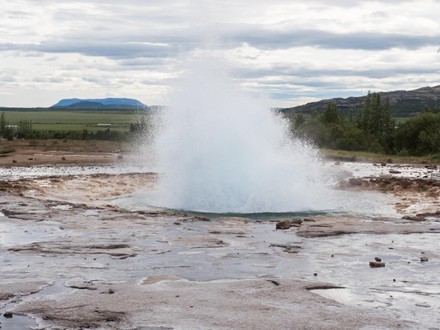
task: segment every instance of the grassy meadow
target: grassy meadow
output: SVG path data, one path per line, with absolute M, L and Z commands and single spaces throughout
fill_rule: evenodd
M 124 111 L 82 110 L 74 111 L 76 110 L 65 111 L 43 110 L 34 111 L 32 110 L 25 111 L 21 110 L 17 111 L 4 111 L 6 120 L 9 125 L 17 125 L 22 121 L 31 121 L 33 129 L 37 131 L 82 131 L 86 129 L 89 131 L 94 131 L 110 129 L 113 131 L 128 132 L 132 123 L 140 122 L 141 117 L 146 115 L 138 112 L 128 111 Z

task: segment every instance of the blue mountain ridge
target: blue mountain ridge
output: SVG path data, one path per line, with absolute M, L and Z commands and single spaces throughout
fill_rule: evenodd
M 146 108 L 147 106 L 141 102 L 135 99 L 125 98 L 114 98 L 92 99 L 87 99 L 72 98 L 68 99 L 63 99 L 58 102 L 49 108 L 70 108 L 83 107 L 91 106 L 95 108 L 104 107 L 102 108 L 111 107 L 116 107 L 118 106 L 136 108 Z

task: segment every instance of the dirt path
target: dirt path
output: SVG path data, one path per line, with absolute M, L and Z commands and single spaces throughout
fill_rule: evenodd
M 75 141 L 69 140 L 65 141 L 61 140 L 22 140 L 6 141 L 4 140 L 0 142 L 0 166 L 27 166 L 49 164 L 85 165 L 90 164 L 107 164 L 120 161 L 131 149 L 129 143 L 106 141 Z

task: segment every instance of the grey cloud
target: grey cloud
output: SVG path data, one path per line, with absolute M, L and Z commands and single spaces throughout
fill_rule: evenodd
M 257 29 L 250 30 L 237 33 L 234 38 L 238 42 L 245 42 L 257 48 L 265 49 L 282 48 L 288 48 L 302 46 L 312 46 L 331 49 L 350 49 L 373 50 L 381 50 L 393 48 L 416 49 L 421 47 L 440 44 L 440 35 L 432 36 L 417 36 L 400 34 L 359 32 L 340 34 L 318 30 L 300 30 L 283 32 Z
M 52 53 L 78 53 L 90 56 L 100 56 L 114 58 L 159 57 L 166 57 L 171 56 L 176 52 L 170 47 L 159 45 L 153 45 L 144 43 L 120 42 L 114 42 L 98 41 L 92 42 L 88 41 L 84 42 L 60 41 L 51 41 L 38 44 L 16 44 L 8 43 L 0 44 L 0 51 L 14 51 Z
M 18 81 L 16 72 L 10 71 L 5 72 L 5 71 L 0 73 L 0 82 L 7 83 L 11 83 L 16 82 Z
M 43 83 L 57 83 L 55 84 L 63 83 L 67 80 L 62 77 L 57 76 L 59 77 L 46 76 L 44 77 L 39 76 L 31 79 L 32 82 Z
M 106 84 L 108 80 L 100 76 L 85 76 L 81 77 L 81 79 L 86 82 L 97 84 Z
M 271 82 L 263 82 L 261 83 L 276 84 L 284 84 L 292 80 L 296 82 L 299 80 L 327 77 L 365 77 L 373 79 L 387 78 L 391 76 L 406 75 L 417 75 L 440 74 L 440 69 L 424 68 L 391 67 L 387 69 L 380 69 L 374 68 L 366 70 L 344 69 L 311 69 L 304 67 L 295 68 L 284 66 L 276 66 L 269 69 L 260 69 L 262 70 L 247 68 L 236 69 L 236 74 L 243 79 L 257 79 L 264 77 L 273 77 L 276 79 Z M 320 87 L 321 82 L 318 80 L 311 82 L 307 82 L 308 86 L 313 87 Z
M 166 57 L 171 55 L 169 47 L 151 45 L 138 43 L 122 43 L 100 42 L 91 43 L 73 44 L 62 42 L 53 42 L 40 45 L 35 49 L 43 52 L 58 53 L 79 53 L 91 56 L 101 56 L 117 58 L 136 57 Z
M 362 4 L 363 3 L 368 3 L 372 1 L 370 0 L 330 0 L 332 1 L 324 0 L 316 0 L 316 2 L 321 3 L 324 5 L 329 6 L 336 6 L 345 8 L 348 7 L 354 7 Z M 418 3 L 414 0 L 388 0 L 386 1 L 379 1 L 377 2 L 392 3 L 396 3 L 401 4 L 411 2 Z M 436 0 L 436 1 L 440 1 L 440 0 Z
M 127 29 L 112 27 L 102 22 L 96 21 L 89 31 L 80 30 L 66 34 L 55 39 L 48 39 L 38 44 L 24 44 L 6 43 L 0 44 L 0 51 L 13 50 L 54 53 L 79 53 L 90 56 L 101 56 L 119 59 L 175 57 L 178 53 L 187 52 L 200 46 L 209 33 L 196 28 L 167 28 L 155 26 L 144 31 Z M 336 33 L 315 29 L 295 30 L 285 31 L 263 28 L 259 25 L 230 25 L 224 27 L 223 48 L 234 47 L 246 43 L 258 49 L 282 49 L 305 46 L 333 49 L 383 50 L 392 48 L 413 49 L 440 44 L 440 35 L 409 35 L 393 33 L 356 32 L 346 33 Z
M 375 11 L 365 17 L 367 17 L 377 19 L 381 19 L 388 18 L 389 16 L 389 14 L 383 11 Z
M 27 18 L 31 16 L 32 14 L 32 13 L 24 11 L 18 10 L 10 10 L 4 12 L 4 15 L 10 18 Z

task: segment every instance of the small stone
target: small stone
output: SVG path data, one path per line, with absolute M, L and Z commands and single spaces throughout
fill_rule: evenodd
M 276 286 L 279 286 L 281 284 L 277 281 L 273 280 L 269 280 L 269 282 L 270 282 Z
M 428 308 L 432 307 L 428 304 L 424 303 L 417 303 L 419 304 L 415 304 L 415 306 L 424 308 Z
M 118 158 L 119 159 L 123 159 L 123 156 L 122 155 L 118 155 L 117 159 Z
M 317 276 L 318 274 L 319 273 L 314 273 L 314 276 Z
M 64 157 L 61 157 L 62 162 L 63 161 L 66 161 L 66 157 L 62 156 Z
M 371 268 L 376 268 L 385 267 L 385 263 L 384 262 L 372 261 L 373 262 L 369 262 L 370 269 Z
M 420 257 L 420 261 L 423 262 L 427 262 L 429 259 L 427 257 L 423 256 L 424 257 Z
M 7 311 L 2 315 L 6 318 L 12 318 L 13 317 L 13 313 L 11 311 Z
M 278 229 L 282 230 L 289 229 L 292 225 L 291 221 L 287 220 L 284 220 L 279 222 L 276 224 L 276 228 L 278 231 Z
M 16 160 L 12 160 L 12 163 L 17 163 L 17 161 Z
M 376 257 L 374 258 L 376 262 L 381 262 L 382 260 L 380 259 L 382 258 Z

